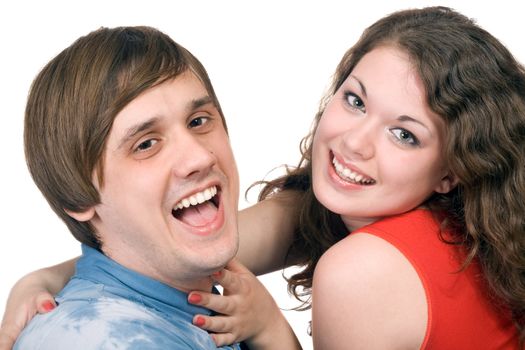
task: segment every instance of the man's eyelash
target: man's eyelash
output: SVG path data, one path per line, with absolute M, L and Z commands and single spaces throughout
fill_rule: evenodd
M 142 141 L 135 147 L 133 151 L 136 153 L 138 152 L 142 152 L 146 151 L 151 148 L 155 146 L 155 145 L 158 141 L 157 139 L 151 138 L 152 139 L 147 139 L 143 141 Z

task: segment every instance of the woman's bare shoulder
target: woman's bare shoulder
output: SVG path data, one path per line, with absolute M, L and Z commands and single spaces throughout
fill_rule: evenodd
M 350 235 L 329 249 L 319 261 L 315 271 L 313 285 L 313 323 L 314 341 L 319 348 L 338 349 L 339 344 L 346 344 L 347 348 L 387 349 L 392 348 L 419 348 L 425 336 L 427 321 L 427 308 L 425 292 L 417 272 L 405 256 L 395 247 L 387 241 L 368 233 L 360 233 Z

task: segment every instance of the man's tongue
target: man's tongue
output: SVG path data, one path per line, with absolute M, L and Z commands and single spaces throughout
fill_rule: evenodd
M 175 217 L 179 220 L 191 226 L 203 226 L 211 222 L 216 217 L 217 209 L 211 201 L 207 201 L 207 202 L 179 210 L 175 211 Z

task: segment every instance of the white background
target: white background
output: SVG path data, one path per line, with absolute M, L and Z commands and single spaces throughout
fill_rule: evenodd
M 477 1 L 264 1 L 126 1 L 93 0 L 80 2 L 30 1 L 19 0 L 0 4 L 0 115 L 2 136 L 0 182 L 0 314 L 3 309 L 10 288 L 19 277 L 34 269 L 63 261 L 79 254 L 79 245 L 49 208 L 32 181 L 25 166 L 22 137 L 25 100 L 32 79 L 47 62 L 78 37 L 101 26 L 148 25 L 162 30 L 195 54 L 208 70 L 226 116 L 241 178 L 241 194 L 253 182 L 263 178 L 273 168 L 284 163 L 295 164 L 299 158 L 299 140 L 307 133 L 321 97 L 341 56 L 355 41 L 366 26 L 394 10 L 440 4 L 450 6 L 473 18 L 507 45 L 519 60 L 525 61 L 524 18 L 516 2 L 504 1 L 482 3 Z M 280 272 L 261 277 L 282 307 L 287 308 L 298 305 L 287 294 Z M 312 349 L 311 340 L 306 334 L 306 326 L 310 316 L 309 312 L 285 311 L 286 315 L 297 333 L 305 349 Z M 242 197 L 240 203 L 243 208 L 256 200 L 253 192 L 247 202 Z

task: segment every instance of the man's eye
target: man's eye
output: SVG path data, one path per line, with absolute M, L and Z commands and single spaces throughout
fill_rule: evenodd
M 189 122 L 188 126 L 189 128 L 193 128 L 201 126 L 205 124 L 209 121 L 209 118 L 207 117 L 196 117 Z
M 364 112 L 366 111 L 364 102 L 358 96 L 351 92 L 345 92 L 344 94 L 346 103 L 350 108 Z
M 136 151 L 139 152 L 147 150 L 155 145 L 158 141 L 154 139 L 149 139 L 142 142 L 136 147 Z
M 389 131 L 394 135 L 394 136 L 399 143 L 406 145 L 414 146 L 418 146 L 420 143 L 418 139 L 410 132 L 405 129 L 399 128 L 394 128 Z

